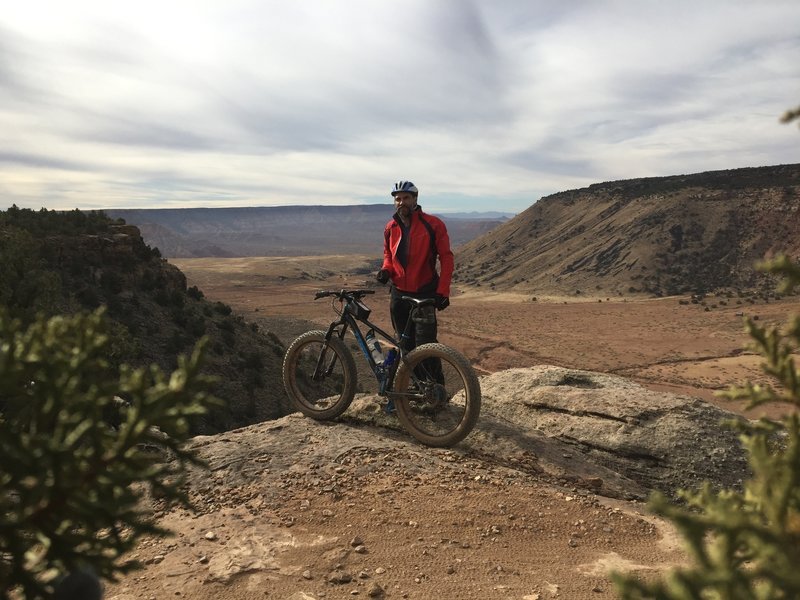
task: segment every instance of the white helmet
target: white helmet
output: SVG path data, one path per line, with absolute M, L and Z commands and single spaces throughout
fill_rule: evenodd
M 403 192 L 410 193 L 416 196 L 419 194 L 418 189 L 412 182 L 408 181 L 400 181 L 395 184 L 391 195 L 394 196 L 399 193 Z

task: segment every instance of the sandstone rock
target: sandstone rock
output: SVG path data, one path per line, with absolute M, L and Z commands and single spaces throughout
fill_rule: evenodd
M 406 456 L 405 465 L 434 474 L 444 482 L 458 473 L 480 485 L 498 485 L 501 477 L 512 477 L 516 473 L 551 478 L 575 490 L 568 495 L 581 502 L 587 493 L 626 499 L 645 499 L 653 489 L 672 495 L 679 488 L 696 488 L 704 479 L 719 487 L 736 487 L 749 473 L 745 455 L 736 433 L 721 422 L 738 417 L 693 397 L 656 392 L 618 376 L 547 366 L 507 370 L 480 378 L 484 403 L 477 427 L 462 443 L 450 450 L 433 450 L 417 444 L 400 426 L 396 419 L 384 422 L 383 412 L 373 410 L 378 398 L 371 394 L 358 394 L 344 418 L 348 435 L 341 435 L 342 423 L 319 423 L 297 414 L 232 431 L 223 437 L 199 436 L 190 442 L 218 473 L 221 465 L 236 464 L 242 468 L 224 470 L 224 488 L 245 489 L 255 481 L 275 483 L 258 490 L 260 506 L 269 506 L 271 494 L 279 494 L 312 471 L 320 487 L 335 487 L 334 491 L 320 494 L 325 498 L 359 486 L 357 478 L 335 474 L 336 485 L 318 466 L 339 462 L 352 451 L 371 458 L 364 462 L 363 469 L 386 469 L 388 457 Z M 492 476 L 483 468 L 470 472 L 466 457 L 504 470 Z M 207 472 L 197 469 L 190 475 L 197 490 L 207 486 Z M 265 472 L 256 458 L 270 456 L 270 469 Z M 329 507 L 314 513 L 327 520 L 335 515 Z M 284 513 L 279 518 L 284 524 L 293 522 L 295 517 Z M 391 494 L 386 493 L 385 502 L 391 504 Z
M 351 582 L 353 578 L 351 574 L 341 570 L 335 570 L 328 574 L 327 580 L 331 583 L 339 585 L 344 584 Z
M 636 383 L 618 376 L 551 366 L 539 366 L 523 369 L 512 369 L 490 375 L 481 379 L 484 405 L 477 431 L 464 442 L 471 447 L 486 449 L 491 434 L 501 431 L 504 435 L 492 441 L 492 453 L 529 451 L 536 455 L 542 469 L 577 477 L 589 487 L 606 495 L 642 497 L 654 489 L 673 495 L 679 488 L 696 488 L 704 479 L 719 487 L 737 487 L 748 474 L 746 456 L 735 431 L 723 425 L 724 420 L 735 420 L 739 417 L 696 398 L 652 391 Z

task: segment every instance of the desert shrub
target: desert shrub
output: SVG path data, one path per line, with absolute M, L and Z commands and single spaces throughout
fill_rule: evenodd
M 787 123 L 791 122 L 795 120 L 800 120 L 800 106 L 786 111 L 781 118 L 781 122 Z
M 170 294 L 170 303 L 172 307 L 182 308 L 185 304 L 185 296 L 182 290 L 173 290 Z
M 192 313 L 186 327 L 188 332 L 196 338 L 198 338 L 205 334 L 206 330 L 206 323 L 205 319 L 201 316 L 197 314 Z
M 115 319 L 119 318 L 119 314 L 120 315 L 124 313 L 124 305 L 119 296 L 111 295 L 106 299 L 105 303 L 109 316 Z
M 217 301 L 213 306 L 215 311 L 220 314 L 226 316 L 232 314 L 232 308 L 228 305 L 222 302 Z
M 230 348 L 235 347 L 236 343 L 236 336 L 234 332 L 227 330 L 223 330 L 221 336 L 224 343 Z
M 96 234 L 108 232 L 111 225 L 123 222 L 109 219 L 102 211 L 81 211 L 77 209 L 70 211 L 59 211 L 43 209 L 38 211 L 22 208 L 13 205 L 5 212 L 0 214 L 0 227 L 10 227 L 27 231 L 37 238 L 56 235 L 62 235 L 71 236 L 83 234 Z
M 189 438 L 189 419 L 205 413 L 216 402 L 204 392 L 209 382 L 200 372 L 203 351 L 200 344 L 190 359 L 181 358 L 180 367 L 169 377 L 153 366 L 150 370 L 114 369 L 107 359 L 113 334 L 102 312 L 68 317 L 38 318 L 27 328 L 1 311 L 0 316 L 0 457 L 0 577 L 4 595 L 24 599 L 51 597 L 58 579 L 68 573 L 92 571 L 105 580 L 137 567 L 135 561 L 121 558 L 143 535 L 164 533 L 140 502 L 145 494 L 156 494 L 167 502 L 189 502 L 180 489 L 186 466 L 199 460 L 182 445 Z M 173 460 L 159 460 L 155 448 Z
M 62 285 L 61 278 L 55 273 L 48 270 L 42 257 L 40 243 L 27 231 L 10 228 L 0 231 L 0 304 L 4 305 L 12 316 L 20 318 L 29 323 L 38 311 L 53 311 L 61 295 Z
M 106 290 L 114 294 L 121 292 L 124 287 L 124 283 L 122 277 L 118 271 L 111 269 L 104 269 L 100 278 L 100 285 Z
M 233 318 L 227 317 L 220 320 L 217 325 L 220 330 L 232 333 L 235 331 L 235 325 L 236 321 Z
M 204 297 L 204 293 L 196 286 L 192 286 L 188 288 L 186 292 L 189 297 L 196 300 L 200 300 Z
M 261 371 L 264 367 L 264 363 L 262 355 L 259 351 L 253 350 L 253 351 L 246 352 L 242 358 L 242 365 L 244 368 L 256 370 Z
M 191 315 L 189 314 L 180 307 L 172 307 L 170 310 L 170 315 L 172 320 L 177 326 L 182 327 L 186 327 L 188 322 Z
M 170 294 L 163 288 L 159 288 L 154 295 L 154 299 L 160 306 L 165 307 L 170 304 Z
M 96 290 L 91 287 L 83 287 L 75 294 L 81 304 L 86 307 L 92 309 L 98 308 L 101 304 L 101 300 Z
M 192 340 L 182 332 L 178 330 L 173 332 L 167 339 L 164 345 L 164 349 L 167 354 L 177 354 L 184 350 L 191 342 Z
M 660 580 L 646 583 L 633 577 L 616 574 L 614 578 L 622 598 L 633 600 L 647 598 L 664 599 L 775 600 L 800 597 L 800 480 L 800 375 L 791 356 L 800 352 L 800 316 L 794 316 L 784 329 L 758 327 L 753 319 L 746 320 L 746 328 L 752 340 L 752 347 L 764 357 L 763 370 L 777 383 L 777 387 L 747 384 L 743 387 L 732 387 L 723 395 L 731 399 L 748 399 L 748 409 L 773 401 L 792 404 L 795 409 L 778 421 L 762 419 L 755 423 L 738 421 L 730 425 L 740 429 L 742 442 L 748 454 L 752 475 L 745 483 L 743 491 L 730 490 L 714 491 L 707 482 L 699 491 L 681 491 L 685 505 L 674 504 L 661 494 L 655 494 L 650 501 L 650 508 L 676 525 L 683 537 L 694 564 L 673 570 Z M 800 267 L 784 257 L 764 265 L 763 270 L 786 277 L 781 289 L 788 290 L 800 283 Z
M 149 291 L 155 288 L 159 285 L 159 274 L 155 268 L 146 268 L 142 270 L 139 279 L 139 288 L 143 291 Z

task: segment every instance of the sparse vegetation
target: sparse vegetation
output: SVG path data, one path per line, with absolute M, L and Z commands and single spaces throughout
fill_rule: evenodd
M 750 407 L 772 402 L 790 403 L 795 408 L 779 422 L 762 419 L 756 423 L 736 422 L 749 455 L 752 476 L 744 485 L 744 491 L 728 490 L 714 491 L 708 484 L 698 491 L 683 491 L 685 506 L 674 504 L 662 495 L 655 494 L 650 503 L 651 510 L 675 523 L 684 538 L 694 565 L 674 570 L 662 579 L 654 582 L 644 582 L 629 576 L 615 576 L 622 597 L 631 600 L 650 598 L 667 600 L 693 598 L 746 599 L 779 599 L 800 597 L 800 575 L 797 570 L 800 559 L 800 377 L 792 357 L 800 351 L 800 316 L 795 316 L 784 330 L 756 326 L 755 319 L 747 319 L 747 329 L 754 347 L 765 359 L 764 370 L 779 384 L 779 388 L 749 384 L 741 388 L 733 387 L 724 395 L 731 399 L 748 399 Z M 800 283 L 800 267 L 784 257 L 764 265 L 766 270 L 786 277 L 783 287 L 787 292 Z
M 229 408 L 214 407 L 209 415 L 191 421 L 194 433 L 213 433 L 220 423 L 225 428 L 233 428 L 259 420 L 281 416 L 289 411 L 288 401 L 279 385 L 281 344 L 262 335 L 258 329 L 233 316 L 231 307 L 221 302 L 210 302 L 196 286 L 187 289 L 184 275 L 144 243 L 136 228 L 107 218 L 102 212 L 35 211 L 13 207 L 0 214 L 0 303 L 10 315 L 29 325 L 40 314 L 47 316 L 77 314 L 103 307 L 114 328 L 114 350 L 109 357 L 117 367 L 124 362 L 138 368 L 156 364 L 166 372 L 177 368 L 177 354 L 187 352 L 204 336 L 210 336 L 213 352 L 209 353 L 204 368 L 207 373 L 219 376 L 213 392 L 229 401 Z M 253 405 L 251 394 L 244 392 L 252 377 L 227 351 L 238 344 L 263 353 L 269 363 L 261 377 L 266 383 L 255 401 L 256 415 L 237 410 L 238 403 Z M 222 319 L 222 330 L 213 325 Z
M 187 502 L 181 491 L 181 478 L 186 464 L 198 462 L 182 444 L 190 435 L 189 420 L 205 413 L 216 401 L 205 392 L 210 380 L 201 374 L 202 347 L 198 347 L 189 359 L 181 359 L 179 368 L 169 378 L 156 368 L 133 370 L 126 367 L 117 370 L 108 359 L 114 330 L 101 312 L 86 316 L 37 318 L 27 328 L 0 308 L 0 456 L 0 580 L 3 584 L 3 596 L 27 599 L 50 597 L 61 576 L 74 571 L 92 571 L 105 580 L 136 567 L 135 561 L 120 559 L 145 534 L 164 533 L 139 503 L 146 493 L 155 494 L 165 502 Z M 173 460 L 160 460 L 168 454 Z

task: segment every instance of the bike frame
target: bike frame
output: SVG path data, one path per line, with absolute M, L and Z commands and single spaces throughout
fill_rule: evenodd
M 339 297 L 343 305 L 339 319 L 329 325 L 325 338 L 327 342 L 335 333 L 340 339 L 344 340 L 347 330 L 351 329 L 361 350 L 367 361 L 380 387 L 380 395 L 402 397 L 414 397 L 418 394 L 408 393 L 397 393 L 387 389 L 386 383 L 391 383 L 400 362 L 405 360 L 407 352 L 404 341 L 410 338 L 410 328 L 414 326 L 414 315 L 420 307 L 433 302 L 433 300 L 423 300 L 420 304 L 417 299 L 406 297 L 402 299 L 411 301 L 416 304 L 412 308 L 404 331 L 400 336 L 399 341 L 393 336 L 372 322 L 366 317 L 358 317 L 355 313 L 359 308 L 360 296 L 356 293 L 346 299 Z M 390 367 L 388 372 L 381 366 L 376 364 L 367 346 L 366 339 L 358 325 L 359 322 L 372 329 L 382 338 L 398 349 L 398 357 Z M 313 376 L 314 380 L 319 378 L 321 371 L 328 375 L 332 372 L 336 359 L 335 355 L 330 364 L 324 368 L 326 348 L 322 349 Z M 367 308 L 362 302 L 361 307 Z M 416 379 L 412 373 L 412 380 Z M 373 293 L 370 289 L 367 293 Z

